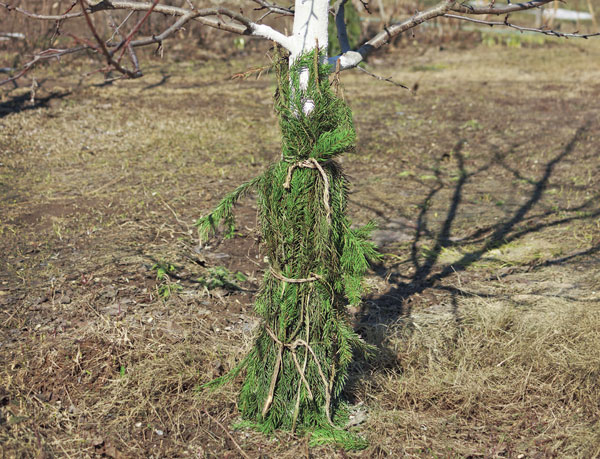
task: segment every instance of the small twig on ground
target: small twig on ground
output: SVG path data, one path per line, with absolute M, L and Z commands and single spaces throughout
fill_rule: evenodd
M 225 432 L 228 437 L 233 443 L 243 457 L 247 459 L 250 459 L 250 456 L 246 453 L 243 450 L 226 428 L 220 421 L 208 413 L 208 411 L 204 410 L 204 413 L 212 420 Z
M 83 194 L 91 195 L 95 194 L 101 191 L 106 188 L 111 186 L 121 181 L 130 175 L 131 174 L 125 174 L 112 180 L 93 190 L 89 192 Z
M 165 207 L 172 213 L 176 220 L 179 225 L 185 230 L 186 234 L 191 234 L 190 226 L 184 221 L 180 219 L 178 215 L 175 211 L 166 201 L 161 195 L 160 193 L 157 193 L 157 195 L 162 202 Z

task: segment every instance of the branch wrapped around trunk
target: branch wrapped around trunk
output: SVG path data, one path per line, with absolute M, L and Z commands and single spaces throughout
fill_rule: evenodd
M 281 161 L 273 165 L 253 183 L 258 192 L 259 214 L 264 246 L 270 264 L 254 306 L 261 319 L 253 349 L 244 361 L 246 376 L 239 399 L 239 408 L 244 418 L 255 423 L 265 432 L 280 428 L 307 431 L 327 431 L 332 439 L 349 447 L 357 447 L 356 438 L 342 434 L 338 426 L 343 424 L 341 397 L 355 349 L 368 352 L 369 348 L 352 329 L 346 311 L 346 305 L 359 303 L 363 292 L 362 280 L 370 260 L 378 257 L 374 244 L 368 240 L 372 225 L 352 230 L 346 211 L 348 183 L 335 157 L 354 148 L 355 134 L 350 109 L 331 89 L 328 77 L 330 70 L 314 52 L 297 59 L 291 67 L 283 59 L 278 66 L 278 88 L 275 98 L 283 139 Z M 199 221 L 200 230 L 205 232 L 219 222 L 212 213 Z M 301 90 L 299 75 L 307 70 L 311 73 L 307 87 Z M 303 114 L 303 104 L 308 99 L 313 100 L 315 109 L 307 116 Z M 230 218 L 220 205 L 218 213 Z M 232 203 L 233 199 L 225 198 L 223 203 Z

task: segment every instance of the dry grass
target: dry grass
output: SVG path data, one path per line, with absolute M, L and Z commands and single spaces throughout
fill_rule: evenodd
M 460 313 L 456 316 L 431 312 L 417 314 L 390 327 L 387 332 L 386 346 L 393 353 L 385 371 L 378 371 L 365 395 L 375 397 L 372 418 L 379 420 L 368 426 L 375 436 L 390 439 L 379 444 L 382 452 L 399 450 L 390 433 L 395 430 L 404 438 L 401 452 L 414 456 L 433 454 L 466 457 L 515 457 L 520 454 L 527 456 L 596 457 L 600 452 L 600 388 L 598 384 L 600 365 L 600 305 L 598 301 L 538 301 L 530 306 L 511 305 L 506 299 L 494 300 L 468 296 L 457 301 Z
M 547 49 L 478 48 L 472 51 L 413 51 L 410 67 L 375 61 L 373 69 L 419 88 L 416 96 L 356 74 L 345 75 L 346 94 L 355 110 L 360 148 L 343 162 L 354 181 L 350 212 L 356 221 L 379 220 L 386 258 L 369 279 L 373 292 L 356 318 L 357 329 L 381 350 L 374 362 L 358 362 L 347 395 L 369 416 L 357 428 L 371 443 L 365 452 L 343 453 L 332 447 L 307 448 L 307 440 L 282 432 L 268 438 L 248 430 L 235 431 L 237 382 L 212 394 L 195 388 L 232 367 L 250 346 L 254 320 L 250 304 L 263 268 L 254 231 L 255 216 L 252 201 L 240 207 L 240 235 L 232 240 L 200 248 L 190 224 L 234 185 L 253 176 L 278 155 L 278 131 L 270 105 L 270 81 L 229 81 L 227 76 L 255 64 L 254 60 L 200 64 L 181 63 L 152 69 L 144 80 L 101 87 L 79 84 L 68 72 L 52 74 L 54 89 L 42 85 L 36 105 L 28 105 L 28 88 L 4 91 L 0 108 L 0 251 L 0 450 L 7 457 L 236 457 L 240 452 L 219 422 L 250 457 L 402 457 L 596 457 L 600 455 L 600 261 L 598 257 L 600 219 L 597 144 L 598 43 L 569 43 Z M 196 279 L 218 265 L 248 275 L 240 290 L 205 290 Z M 162 261 L 177 267 L 169 281 L 157 280 L 153 264 Z M 158 294 L 164 281 L 181 286 L 166 300 Z

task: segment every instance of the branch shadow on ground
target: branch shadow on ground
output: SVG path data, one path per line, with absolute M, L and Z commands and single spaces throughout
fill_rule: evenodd
M 11 114 L 31 110 L 35 110 L 41 108 L 46 108 L 52 100 L 59 100 L 71 94 L 71 92 L 54 92 L 44 97 L 31 97 L 31 94 L 25 94 L 11 97 L 4 102 L 0 103 L 0 119 L 1 119 Z
M 535 234 L 545 229 L 581 220 L 591 220 L 600 216 L 600 209 L 597 205 L 600 197 L 597 193 L 577 206 L 563 209 L 552 209 L 533 213 L 534 208 L 538 208 L 554 174 L 556 166 L 570 156 L 590 128 L 591 123 L 587 122 L 577 129 L 560 153 L 547 162 L 539 179 L 526 181 L 533 187 L 523 203 L 497 223 L 476 228 L 469 234 L 461 238 L 453 237 L 453 227 L 460 212 L 466 186 L 472 178 L 494 166 L 500 166 L 514 175 L 516 171 L 511 170 L 503 160 L 516 146 L 504 154 L 496 153 L 486 164 L 471 172 L 467 171 L 462 151 L 465 139 L 458 140 L 453 150 L 459 175 L 443 220 L 437 231 L 431 231 L 427 226 L 429 203 L 444 187 L 440 175 L 436 174 L 437 180 L 421 203 L 410 245 L 410 254 L 393 266 L 407 265 L 412 267 L 412 275 L 402 275 L 398 269 L 391 269 L 381 264 L 374 266 L 375 273 L 389 284 L 388 292 L 368 298 L 356 319 L 356 329 L 369 342 L 385 353 L 384 344 L 388 327 L 401 321 L 409 328 L 413 299 L 426 291 L 450 294 L 450 307 L 455 319 L 459 324 L 458 297 L 463 296 L 494 297 L 493 293 L 472 292 L 458 281 L 458 286 L 445 285 L 442 281 L 465 270 L 485 257 L 489 257 L 492 250 L 500 248 L 531 234 Z M 548 266 L 569 263 L 587 256 L 600 253 L 600 243 L 587 249 L 524 267 L 528 271 Z M 444 249 L 471 247 L 458 260 L 449 264 L 439 263 Z M 377 212 L 380 218 L 384 218 L 384 225 L 396 217 L 387 203 L 380 203 L 386 207 L 386 212 Z M 434 246 L 422 254 L 421 241 L 426 236 Z M 558 215 L 562 210 L 569 215 Z

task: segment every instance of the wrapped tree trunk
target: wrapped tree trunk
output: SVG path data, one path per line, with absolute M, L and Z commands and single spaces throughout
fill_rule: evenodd
M 346 197 L 348 184 L 335 157 L 354 148 L 355 136 L 350 109 L 333 93 L 329 80 L 331 70 L 316 38 L 310 51 L 291 55 L 289 68 L 286 58 L 276 63 L 278 87 L 275 98 L 282 134 L 282 159 L 259 177 L 243 185 L 226 197 L 213 213 L 199 220 L 200 231 L 205 234 L 220 223 L 233 224 L 232 206 L 243 193 L 253 187 L 257 190 L 261 230 L 269 266 L 255 304 L 256 312 L 262 319 L 252 350 L 237 368 L 224 379 L 230 379 L 245 367 L 246 375 L 239 399 L 239 408 L 244 418 L 255 423 L 265 432 L 280 428 L 317 432 L 320 437 L 351 447 L 357 447 L 355 440 L 338 428 L 344 424 L 340 409 L 340 396 L 346 381 L 354 350 L 368 347 L 351 328 L 345 307 L 360 302 L 363 276 L 368 267 L 368 259 L 378 257 L 375 248 L 369 240 L 371 225 L 361 229 L 352 229 L 346 214 Z M 325 37 L 322 50 L 328 49 Z

